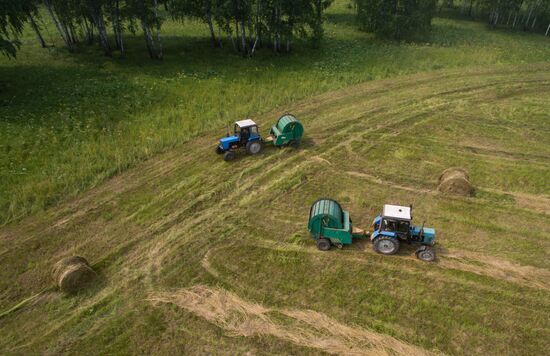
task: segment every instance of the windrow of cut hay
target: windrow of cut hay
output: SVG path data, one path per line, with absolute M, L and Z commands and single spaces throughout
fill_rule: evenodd
M 374 332 L 364 328 L 344 324 L 324 314 L 310 310 L 297 310 L 270 308 L 256 303 L 245 301 L 238 296 L 225 290 L 202 285 L 197 285 L 192 287 L 175 291 L 155 293 L 148 299 L 155 304 L 166 303 L 174 304 L 191 312 L 226 330 L 230 335 L 241 336 L 270 335 L 299 345 L 318 349 L 332 354 L 363 355 L 430 355 L 428 351 L 386 335 Z M 277 315 L 282 315 L 287 319 L 283 322 Z

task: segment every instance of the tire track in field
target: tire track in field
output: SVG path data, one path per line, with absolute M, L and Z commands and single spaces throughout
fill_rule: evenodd
M 437 259 L 432 264 L 441 268 L 448 268 L 476 274 L 532 288 L 550 291 L 550 271 L 545 269 L 516 263 L 500 258 L 485 254 L 470 251 L 454 249 L 450 250 L 437 246 Z M 366 263 L 369 256 L 362 257 L 350 256 L 346 253 L 330 254 L 318 251 L 314 246 L 298 246 L 293 244 L 268 240 L 261 240 L 244 244 L 250 246 L 254 246 L 271 250 L 285 252 L 295 252 L 322 255 L 328 258 L 345 259 L 357 263 Z M 210 262 L 212 255 L 221 250 L 232 247 L 229 244 L 208 250 L 201 262 L 202 267 L 216 278 L 220 278 L 221 274 Z M 386 258 L 401 258 L 421 264 L 427 264 L 412 256 L 386 256 Z M 380 255 L 363 245 L 362 251 L 369 255 Z M 364 244 L 371 245 L 366 240 Z

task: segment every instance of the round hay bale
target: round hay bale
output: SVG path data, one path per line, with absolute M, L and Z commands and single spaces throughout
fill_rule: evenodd
M 86 259 L 80 256 L 70 256 L 59 261 L 53 266 L 52 275 L 54 280 L 60 289 L 62 291 L 66 293 L 74 293 L 83 288 L 96 277 L 96 273 L 90 266 Z
M 438 190 L 442 192 L 455 195 L 468 196 L 474 196 L 475 190 L 473 186 L 469 180 L 469 175 L 464 169 L 456 167 L 452 167 L 447 169 L 443 171 L 439 178 L 439 183 Z
M 442 172 L 439 178 L 439 183 L 440 183 L 445 180 L 454 177 L 463 177 L 464 179 L 469 180 L 469 176 L 467 171 L 462 168 L 458 167 L 452 167 L 447 169 Z

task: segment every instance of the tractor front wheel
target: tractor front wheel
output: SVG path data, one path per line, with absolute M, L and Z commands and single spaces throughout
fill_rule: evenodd
M 330 240 L 325 238 L 319 238 L 317 241 L 317 245 L 318 249 L 322 251 L 326 251 L 330 250 L 331 246 Z
M 224 154 L 223 159 L 226 161 L 230 161 L 234 159 L 235 157 L 235 153 L 232 151 L 226 151 Z
M 374 242 L 373 245 L 374 250 L 379 253 L 386 255 L 392 255 L 398 252 L 399 248 L 399 241 L 396 239 L 384 236 L 380 237 L 377 237 Z
M 217 153 L 215 154 L 223 154 L 224 152 L 220 146 L 216 146 L 215 152 Z
M 253 141 L 255 142 L 248 142 L 246 145 L 246 149 L 249 154 L 254 155 L 260 152 L 261 148 L 261 143 L 257 141 Z
M 435 251 L 432 247 L 424 245 L 417 249 L 416 253 L 416 257 L 421 260 L 427 262 L 433 262 L 435 259 Z

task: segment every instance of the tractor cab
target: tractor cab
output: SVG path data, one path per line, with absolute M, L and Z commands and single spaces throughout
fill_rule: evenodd
M 382 214 L 376 217 L 373 223 L 373 231 L 376 233 L 405 240 L 407 239 L 410 232 L 410 223 L 412 219 L 410 207 L 406 207 L 393 205 L 384 205 Z
M 252 119 L 246 119 L 235 122 L 234 127 L 233 135 L 228 134 L 228 136 L 220 139 L 219 144 L 216 148 L 216 153 L 220 154 L 224 154 L 224 160 L 228 161 L 234 159 L 236 150 L 244 147 L 249 154 L 256 154 L 260 152 L 261 148 L 261 137 L 259 133 L 258 126 Z
M 249 139 L 253 140 L 261 138 L 260 137 L 257 124 L 252 120 L 249 119 L 245 120 L 237 121 L 234 126 L 234 135 L 238 140 L 246 145 Z
M 382 214 L 376 217 L 373 222 L 373 233 L 371 236 L 375 250 L 383 254 L 395 254 L 399 249 L 400 242 L 414 243 L 422 245 L 416 252 L 418 258 L 428 261 L 435 259 L 435 253 L 431 247 L 435 242 L 435 230 L 432 228 L 420 227 L 411 225 L 412 217 L 412 207 L 408 207 L 386 204 L 383 209 Z

